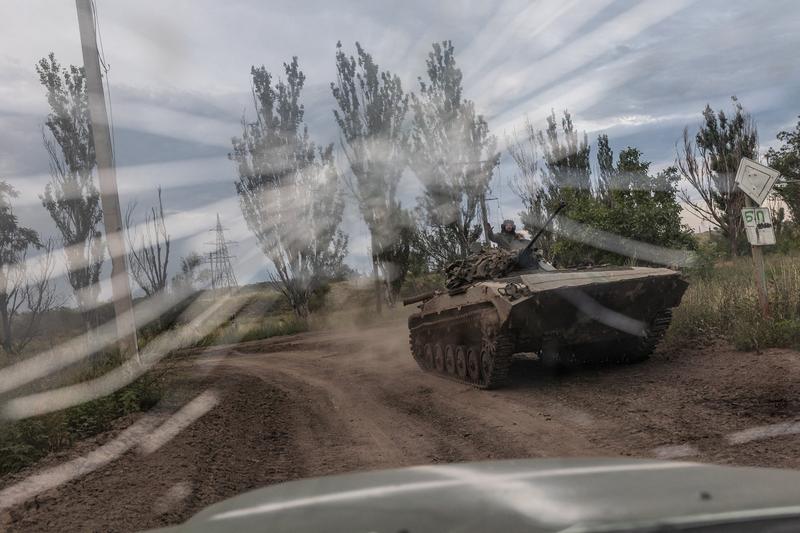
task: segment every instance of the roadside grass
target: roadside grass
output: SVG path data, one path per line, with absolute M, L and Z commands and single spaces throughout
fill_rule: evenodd
M 240 318 L 236 316 L 221 325 L 214 331 L 199 341 L 196 346 L 205 347 L 265 339 L 276 336 L 289 335 L 309 331 L 309 325 L 308 321 L 300 319 L 289 313 L 277 313 L 258 318 Z
M 766 256 L 767 280 L 772 318 L 764 319 L 761 315 L 754 283 L 752 261 L 750 257 L 741 257 L 730 261 L 718 262 L 711 266 L 689 273 L 690 284 L 679 307 L 674 311 L 673 322 L 665 340 L 667 346 L 678 347 L 690 344 L 701 344 L 719 338 L 727 339 L 739 350 L 757 350 L 773 347 L 800 348 L 800 255 L 771 254 Z
M 234 307 L 238 310 L 225 320 L 212 332 L 199 341 L 195 346 L 204 347 L 265 339 L 276 336 L 289 335 L 314 330 L 327 329 L 360 328 L 388 321 L 406 318 L 413 308 L 404 308 L 401 302 L 402 298 L 418 294 L 442 287 L 444 283 L 443 276 L 436 274 L 427 274 L 406 279 L 396 303 L 392 306 L 382 303 L 382 313 L 378 315 L 375 309 L 375 291 L 371 279 L 347 280 L 334 282 L 313 296 L 309 306 L 313 313 L 306 319 L 300 319 L 293 312 L 286 298 L 276 289 L 265 284 L 243 288 L 231 296 L 237 301 Z
M 65 449 L 77 441 L 111 429 L 115 420 L 131 413 L 147 411 L 159 402 L 166 390 L 164 374 L 150 371 L 130 384 L 102 398 L 53 413 L 17 421 L 0 420 L 0 476 L 18 471 L 50 453 Z M 278 292 L 267 286 L 250 286 L 232 295 L 236 302 L 231 302 L 237 311 L 196 345 L 206 346 L 267 338 L 307 331 L 309 327 L 307 322 L 294 317 L 284 299 Z M 116 353 L 96 354 L 79 364 L 25 387 L 22 393 L 27 394 L 87 381 L 101 376 L 122 363 L 121 357 Z M 157 320 L 139 330 L 140 345 L 144 346 L 155 337 L 185 326 L 202 309 L 202 305 L 191 305 L 199 298 L 214 298 L 220 295 L 198 293 L 174 305 Z M 71 324 L 70 334 L 81 334 L 80 324 Z
M 161 378 L 149 372 L 132 383 L 107 396 L 56 412 L 17 421 L 0 421 L 0 475 L 13 473 L 35 462 L 49 453 L 67 448 L 74 442 L 110 429 L 114 420 L 130 413 L 150 410 L 161 399 L 164 388 Z M 108 354 L 101 358 L 95 358 L 95 363 L 68 381 L 75 383 L 92 379 L 102 375 L 121 363 L 120 357 L 116 354 Z

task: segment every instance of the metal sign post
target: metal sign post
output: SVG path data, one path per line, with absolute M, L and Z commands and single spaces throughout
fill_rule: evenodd
M 776 180 L 780 174 L 776 170 L 758 163 L 747 158 L 742 158 L 736 176 L 736 184 L 746 195 L 746 206 L 742 211 L 743 218 L 748 240 L 750 244 L 754 267 L 754 278 L 762 314 L 766 319 L 770 316 L 765 267 L 761 246 L 775 244 L 775 237 L 769 209 L 760 207 L 761 203 L 767 198 Z
M 766 274 L 764 259 L 761 246 L 750 241 L 751 245 L 751 251 L 754 267 L 754 278 L 758 295 L 759 305 L 763 318 L 768 318 L 770 313 L 767 289 Z M 746 201 L 748 208 L 754 207 L 754 203 L 750 197 L 746 197 Z M 742 211 L 744 212 L 747 208 Z

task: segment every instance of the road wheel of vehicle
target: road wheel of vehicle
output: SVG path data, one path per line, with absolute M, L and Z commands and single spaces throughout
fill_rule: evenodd
M 444 360 L 444 351 L 441 344 L 436 344 L 434 348 L 434 364 L 436 371 L 443 372 L 445 367 Z
M 444 358 L 445 368 L 448 374 L 455 374 L 456 369 L 455 358 L 455 350 L 453 345 L 447 345 L 445 349 Z
M 424 360 L 424 344 L 420 341 L 414 339 L 412 334 L 410 341 L 412 354 L 415 361 L 419 366 L 423 370 L 427 370 Z
M 480 365 L 481 373 L 478 385 L 483 388 L 492 389 L 504 385 L 508 377 L 508 373 L 512 360 L 514 345 L 513 338 L 504 330 L 500 328 L 499 318 L 495 312 L 487 312 L 481 320 Z
M 429 369 L 434 369 L 434 359 L 433 346 L 430 344 L 425 344 L 424 351 L 424 362 L 425 366 Z
M 467 374 L 467 365 L 466 348 L 463 346 L 457 346 L 455 353 L 455 370 L 458 377 L 462 379 L 466 378 Z
M 467 362 L 467 372 L 469 379 L 477 383 L 480 379 L 480 352 L 474 347 L 470 347 L 467 352 L 466 356 Z

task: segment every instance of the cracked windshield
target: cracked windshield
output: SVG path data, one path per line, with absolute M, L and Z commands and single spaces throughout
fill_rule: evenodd
M 0 531 L 289 531 L 415 533 L 425 531 L 800 531 L 800 119 L 800 3 L 784 0 L 764 4 L 736 0 L 338 1 L 33 1 L 3 2 L 0 20 Z

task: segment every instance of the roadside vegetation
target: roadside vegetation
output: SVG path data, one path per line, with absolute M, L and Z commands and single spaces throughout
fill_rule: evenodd
M 725 212 L 732 212 L 731 202 L 743 203 L 743 199 L 725 201 L 714 194 L 704 196 L 703 204 L 695 203 L 694 209 L 717 229 L 694 237 L 698 244 L 697 261 L 687 274 L 691 284 L 674 316 L 673 323 L 666 340 L 672 347 L 724 339 L 740 350 L 757 350 L 772 347 L 800 348 L 800 226 L 797 221 L 800 203 L 800 120 L 794 129 L 780 132 L 777 136 L 781 146 L 767 150 L 765 160 L 781 172 L 783 179 L 776 187 L 770 202 L 777 245 L 765 247 L 767 281 L 771 315 L 765 319 L 759 309 L 753 274 L 753 265 L 743 231 L 733 223 L 741 224 L 741 217 L 728 217 L 728 224 L 713 224 L 713 220 L 725 218 Z M 735 112 L 731 121 L 709 109 L 704 113 L 705 125 L 698 134 L 697 143 L 705 148 L 699 150 L 707 160 L 703 165 L 691 167 L 697 183 L 707 183 L 712 170 L 723 164 L 733 169 L 735 162 L 727 160 L 720 146 L 732 146 L 739 150 L 735 155 L 754 157 L 754 124 L 735 100 Z M 691 165 L 691 141 L 685 133 L 684 170 Z M 708 143 L 708 132 L 715 132 L 723 143 Z M 729 142 L 738 135 L 743 139 L 738 142 Z M 716 155 L 708 152 L 716 149 Z
M 676 348 L 694 345 L 704 345 L 722 340 L 732 343 L 739 350 L 759 350 L 772 347 L 800 348 L 800 252 L 788 254 L 768 254 L 766 259 L 771 318 L 762 318 L 754 283 L 752 259 L 748 257 L 718 260 L 710 267 L 691 271 L 688 276 L 690 284 L 679 307 L 674 312 L 672 325 L 665 340 L 667 348 Z
M 16 421 L 0 420 L 0 476 L 18 471 L 50 453 L 66 449 L 77 441 L 111 429 L 115 420 L 129 414 L 148 410 L 158 403 L 164 391 L 164 376 L 157 373 L 148 373 L 130 384 L 107 396 L 56 412 Z M 86 381 L 101 376 L 122 362 L 118 354 L 104 354 L 86 369 L 59 381 L 59 385 Z M 44 390 L 55 383 L 39 383 L 37 390 Z

